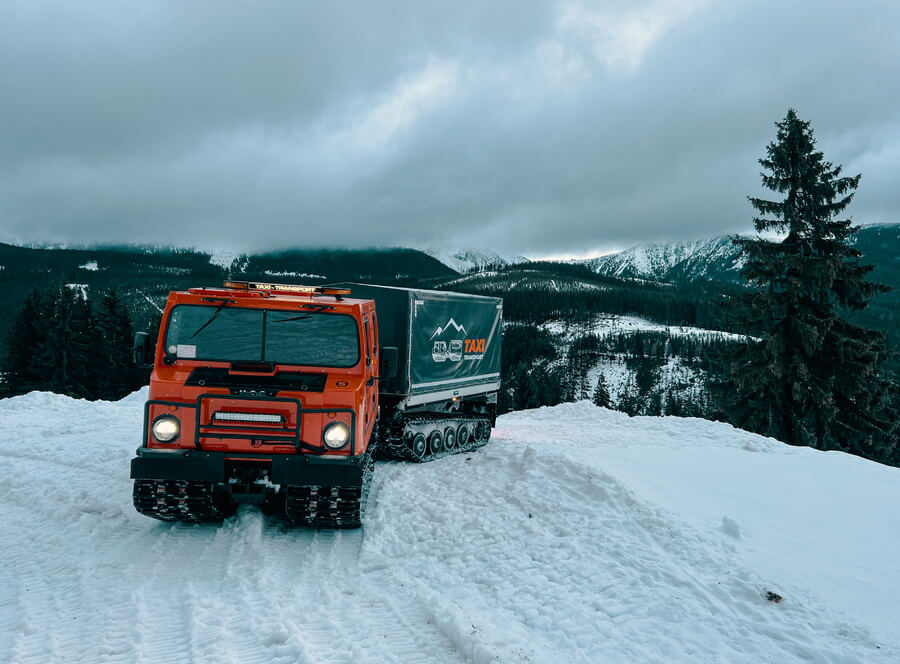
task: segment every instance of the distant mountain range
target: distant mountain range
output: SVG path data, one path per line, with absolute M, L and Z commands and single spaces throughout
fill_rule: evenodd
M 740 253 L 727 236 L 694 242 L 653 243 L 638 245 L 622 252 L 582 262 L 600 276 L 637 279 L 665 283 L 683 283 L 704 282 L 738 284 L 742 283 L 740 272 L 742 261 Z M 869 276 L 870 281 L 887 285 L 894 290 L 875 297 L 864 311 L 847 312 L 848 318 L 856 324 L 885 332 L 893 345 L 900 350 L 900 223 L 864 225 L 854 237 L 852 242 L 862 254 L 862 263 L 874 265 L 874 269 Z
M 650 243 L 638 245 L 622 252 L 572 264 L 530 261 L 523 257 L 485 250 L 423 251 L 408 249 L 331 250 L 300 249 L 260 254 L 213 254 L 197 250 L 153 247 L 100 247 L 62 248 L 28 247 L 0 244 L 0 306 L 10 322 L 21 301 L 31 289 L 44 290 L 65 284 L 90 296 L 114 286 L 123 294 L 138 326 L 150 325 L 171 290 L 200 285 L 218 286 L 226 278 L 318 284 L 334 281 L 357 281 L 416 287 L 484 291 L 511 297 L 518 292 L 582 292 L 587 298 L 591 292 L 639 288 L 642 279 L 659 285 L 721 282 L 731 287 L 740 282 L 741 256 L 727 236 L 691 242 Z M 866 262 L 877 266 L 870 279 L 899 289 L 879 297 L 859 316 L 860 322 L 886 331 L 900 341 L 900 237 L 900 224 L 865 225 L 854 239 Z M 4 344 L 7 324 L 0 324 L 0 353 Z
M 580 262 L 599 274 L 612 277 L 631 278 L 668 282 L 704 280 L 736 282 L 740 280 L 740 270 L 743 264 L 739 249 L 732 242 L 728 235 L 701 240 L 688 242 L 663 242 L 639 244 L 624 251 Z M 863 253 L 863 262 L 875 264 L 876 270 L 871 279 L 900 287 L 900 224 L 864 225 L 854 237 L 855 246 Z
M 581 262 L 599 274 L 607 276 L 625 278 L 636 278 L 657 281 L 692 281 L 698 279 L 733 281 L 738 279 L 741 264 L 740 253 L 727 236 L 689 242 L 664 242 L 641 244 L 620 252 Z

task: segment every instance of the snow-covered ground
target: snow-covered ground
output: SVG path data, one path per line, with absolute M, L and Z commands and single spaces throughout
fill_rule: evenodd
M 64 285 L 70 289 L 83 299 L 86 300 L 88 299 L 88 284 L 78 283 L 67 283 Z
M 379 462 L 363 530 L 338 532 L 292 529 L 248 506 L 221 525 L 170 525 L 142 517 L 132 510 L 127 466 L 137 444 L 145 392 L 116 403 L 91 403 L 43 393 L 0 401 L 0 655 L 1 662 L 781 662 L 900 662 L 900 638 L 896 629 L 900 591 L 900 471 L 845 455 L 791 447 L 717 423 L 671 418 L 632 418 L 582 402 L 502 416 L 491 444 L 479 451 L 422 465 Z M 765 598 L 768 591 L 784 597 L 778 604 Z
M 210 252 L 210 264 L 226 269 L 230 269 L 235 260 L 243 255 L 243 253 L 238 251 L 222 249 L 218 249 Z
M 576 337 L 591 334 L 601 337 L 617 334 L 632 334 L 638 332 L 662 332 L 677 336 L 684 336 L 710 340 L 723 340 L 742 341 L 745 336 L 723 331 L 691 326 L 671 325 L 656 322 L 635 315 L 622 315 L 602 313 L 596 315 L 593 321 L 587 324 L 573 323 L 563 320 L 555 320 L 542 324 L 543 329 L 560 338 L 562 342 L 569 342 Z
M 299 278 L 303 278 L 326 279 L 326 276 L 312 273 L 305 273 L 290 271 L 279 271 L 265 270 L 264 273 L 268 276 Z
M 639 333 L 666 333 L 673 337 L 687 337 L 702 344 L 724 341 L 743 341 L 745 336 L 723 331 L 691 326 L 671 325 L 660 323 L 638 316 L 600 313 L 584 324 L 557 319 L 543 323 L 540 327 L 554 338 L 554 346 L 560 350 L 555 365 L 564 365 L 570 345 L 580 337 L 592 335 L 602 339 L 617 335 L 629 336 Z M 705 373 L 697 366 L 681 357 L 675 356 L 659 367 L 657 385 L 663 392 L 700 404 L 709 400 Z M 613 357 L 606 357 L 594 363 L 587 372 L 588 394 L 592 394 L 601 372 L 605 378 L 612 403 L 618 403 L 626 389 L 629 378 L 634 376 L 634 371 L 626 366 L 626 355 L 621 353 Z M 647 412 L 661 412 L 656 409 Z M 510 326 L 516 323 L 506 323 Z
M 688 364 L 678 357 L 669 357 L 665 364 L 658 367 L 658 378 L 657 387 L 661 388 L 660 392 L 666 392 L 696 403 L 705 404 L 708 396 L 704 373 L 699 369 Z M 612 404 L 619 403 L 629 384 L 629 378 L 634 379 L 634 371 L 628 368 L 625 354 L 620 354 L 612 358 L 601 359 L 588 370 L 587 375 L 588 395 L 592 395 L 601 373 L 605 380 Z

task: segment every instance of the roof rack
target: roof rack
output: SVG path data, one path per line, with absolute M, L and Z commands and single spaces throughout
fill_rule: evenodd
M 306 294 L 312 296 L 320 295 L 327 296 L 332 296 L 341 301 L 342 296 L 351 294 L 350 289 L 300 285 L 226 280 L 223 287 L 235 290 L 240 290 L 270 292 L 281 292 L 297 294 Z

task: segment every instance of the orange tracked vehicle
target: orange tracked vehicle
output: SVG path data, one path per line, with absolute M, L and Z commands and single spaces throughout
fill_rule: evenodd
M 153 367 L 145 412 L 142 444 L 131 464 L 136 510 L 162 520 L 206 521 L 223 519 L 240 503 L 254 503 L 281 510 L 292 523 L 332 527 L 359 527 L 364 512 L 376 453 L 421 462 L 486 444 L 495 419 L 499 374 L 501 303 L 498 299 L 452 293 L 363 285 L 320 287 L 228 281 L 223 288 L 194 288 L 169 294 L 155 348 L 146 332 L 135 335 L 135 361 Z

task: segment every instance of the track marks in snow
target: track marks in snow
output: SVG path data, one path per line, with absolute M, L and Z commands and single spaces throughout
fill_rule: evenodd
M 851 629 L 842 616 L 816 604 L 813 597 L 775 606 L 762 597 L 765 581 L 738 564 L 730 545 L 693 530 L 665 511 L 641 500 L 613 477 L 588 466 L 509 441 L 497 440 L 482 451 L 419 468 L 416 475 L 407 475 L 405 467 L 384 465 L 378 469 L 385 477 L 379 503 L 380 516 L 392 518 L 392 528 L 370 533 L 366 543 L 382 550 L 398 583 L 411 587 L 431 610 L 434 620 L 463 653 L 476 661 L 546 661 L 547 653 L 566 652 L 570 661 L 779 661 L 822 657 L 823 651 L 849 661 L 891 660 L 865 632 L 857 630 L 858 653 L 847 656 L 845 639 L 837 635 Z M 793 598 L 805 598 L 804 590 L 791 588 Z
M 133 513 L 128 466 L 142 412 L 140 398 L 113 404 L 89 404 L 50 395 L 31 395 L 0 403 L 0 429 L 15 433 L 0 441 L 0 517 L 6 531 L 0 541 L 0 662 L 276 662 L 514 663 L 624 661 L 898 661 L 898 654 L 809 594 L 778 579 L 766 579 L 737 563 L 733 540 L 693 529 L 604 470 L 602 450 L 593 457 L 563 440 L 556 423 L 533 422 L 539 432 L 507 439 L 503 424 L 488 448 L 422 465 L 378 462 L 363 531 L 316 531 L 291 528 L 253 508 L 244 508 L 220 526 L 164 524 Z M 62 426 L 53 438 L 53 421 L 73 422 L 85 416 L 105 424 L 84 432 Z M 695 423 L 694 435 L 719 436 L 725 429 L 711 423 Z M 760 596 L 773 583 L 786 600 L 777 606 Z M 603 433 L 614 442 L 619 421 L 609 416 Z

